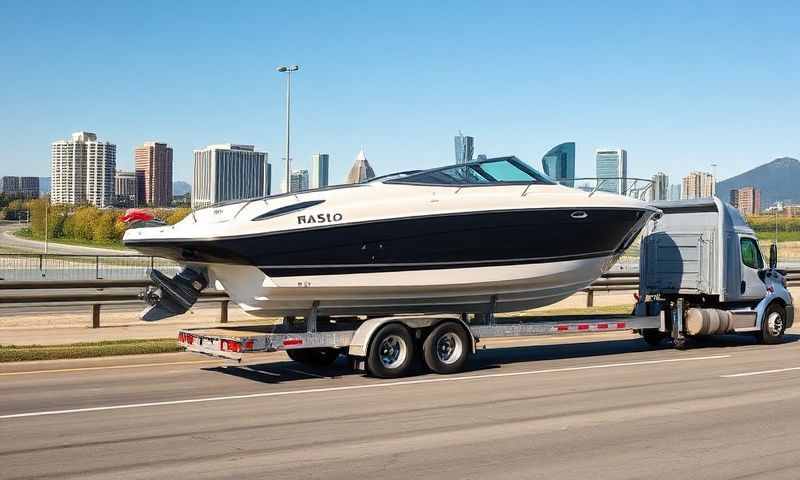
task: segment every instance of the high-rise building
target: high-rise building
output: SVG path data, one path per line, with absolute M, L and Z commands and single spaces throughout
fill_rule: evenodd
M 272 165 L 267 162 L 266 165 L 266 170 L 264 191 L 264 195 L 267 196 L 271 195 L 272 173 Z
M 670 184 L 668 194 L 667 200 L 674 201 L 681 200 L 682 185 L 678 184 Z
M 598 179 L 598 190 L 614 193 L 623 194 L 627 194 L 627 151 L 620 148 L 609 148 L 595 150 L 596 166 L 596 176 Z
M 137 184 L 137 204 L 158 207 L 168 207 L 172 201 L 173 155 L 173 149 L 165 143 L 153 142 L 147 142 L 135 149 L 134 155 Z
M 329 155 L 322 153 L 312 154 L 310 182 L 309 185 L 311 189 L 323 188 L 329 185 Z
M 571 187 L 574 187 L 575 169 L 575 142 L 568 142 L 555 146 L 545 154 L 542 159 L 542 164 L 544 173 L 561 184 Z
M 455 155 L 456 163 L 461 164 L 473 161 L 474 147 L 474 137 L 468 136 L 464 136 L 459 130 L 459 134 L 454 137 Z
M 375 174 L 365 155 L 363 148 L 359 153 L 353 165 L 349 171 L 345 180 L 345 184 L 350 184 L 359 183 L 365 180 L 375 177 Z
M 715 196 L 715 182 L 714 177 L 711 173 L 695 171 L 691 171 L 687 176 L 683 178 L 682 185 L 682 199 L 688 199 L 707 198 Z
M 760 190 L 752 185 L 734 190 L 731 190 L 731 200 L 735 195 L 736 199 L 736 203 L 731 203 L 737 207 L 742 214 L 747 215 L 754 215 L 761 212 L 761 197 Z
M 103 208 L 112 205 L 114 194 L 114 175 L 116 168 L 116 145 L 106 142 L 98 142 L 96 134 L 89 132 L 77 132 L 72 134 L 71 139 L 54 142 L 51 146 L 51 201 L 55 204 L 78 204 L 87 203 Z
M 206 148 L 193 151 L 194 165 L 192 196 L 192 208 L 202 207 L 225 201 L 255 198 L 263 196 L 268 189 L 266 184 L 268 157 L 267 152 L 257 152 L 253 145 L 220 144 L 207 146 Z
M 137 206 L 137 179 L 136 172 L 130 172 L 117 170 L 115 174 L 115 204 L 119 206 L 129 207 L 133 207 Z
M 300 192 L 305 191 L 309 189 L 309 174 L 308 170 L 302 169 L 303 170 L 298 170 L 291 173 L 291 179 L 290 192 Z
M 669 180 L 667 174 L 660 172 L 652 177 L 652 186 L 650 190 L 650 201 L 656 201 L 667 200 L 669 195 Z
M 729 201 L 730 205 L 731 205 L 738 208 L 739 202 L 738 203 L 738 198 L 739 190 L 737 189 L 731 189 L 729 193 Z
M 20 193 L 23 198 L 38 198 L 40 194 L 40 184 L 39 177 L 23 176 L 20 178 Z
M 3 176 L 1 180 L 0 190 L 4 196 L 9 197 L 16 197 L 20 195 L 20 177 L 14 176 Z

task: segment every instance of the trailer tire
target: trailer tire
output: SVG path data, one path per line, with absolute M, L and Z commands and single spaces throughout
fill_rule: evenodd
M 757 337 L 760 343 L 765 344 L 778 344 L 783 342 L 783 337 L 786 326 L 786 313 L 785 308 L 778 303 L 774 302 L 768 306 L 763 319 L 760 332 L 758 332 Z
M 470 355 L 470 337 L 461 324 L 449 321 L 440 324 L 434 328 L 426 338 L 423 344 L 423 354 L 425 362 L 429 369 L 436 373 L 443 374 L 449 374 L 462 371 Z
M 414 354 L 414 341 L 408 329 L 403 325 L 396 323 L 391 323 L 384 326 L 377 331 L 370 342 L 367 355 L 367 370 L 370 375 L 380 378 L 397 378 L 407 375 L 413 366 Z
M 335 362 L 339 355 L 340 351 L 334 348 L 306 348 L 302 349 L 290 349 L 285 351 L 292 360 L 303 364 L 317 367 L 330 366 Z

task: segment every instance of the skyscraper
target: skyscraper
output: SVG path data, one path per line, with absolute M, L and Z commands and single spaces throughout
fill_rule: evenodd
M 670 184 L 669 189 L 668 200 L 673 201 L 681 200 L 682 187 L 681 184 Z
M 375 173 L 367 160 L 363 148 L 359 153 L 345 180 L 345 184 L 350 184 L 359 183 L 367 179 L 375 177 Z
M 38 198 L 40 194 L 40 186 L 39 177 L 22 176 L 20 179 L 20 193 L 23 198 Z
M 734 190 L 731 190 L 731 198 L 736 197 L 736 202 L 735 205 L 743 215 L 754 215 L 761 212 L 761 197 L 760 190 L 752 185 Z
M 193 151 L 194 161 L 194 167 L 192 197 L 192 208 L 202 207 L 225 201 L 255 198 L 263 196 L 267 190 L 266 183 L 268 156 L 266 152 L 256 152 L 253 145 L 219 144 L 207 146 L 206 148 Z
M 115 174 L 115 204 L 120 206 L 131 207 L 137 206 L 137 179 L 136 172 L 130 172 L 117 170 Z
M 323 188 L 329 185 L 329 155 L 322 153 L 312 154 L 310 182 L 309 185 L 311 189 Z
M 652 177 L 653 184 L 650 190 L 650 201 L 656 201 L 667 200 L 668 196 L 669 182 L 668 176 L 664 172 L 660 172 Z
M 574 187 L 575 169 L 575 142 L 567 142 L 554 147 L 543 156 L 542 162 L 544 173 L 560 183 L 570 187 Z
M 292 172 L 291 179 L 290 192 L 300 192 L 305 191 L 309 189 L 309 174 L 308 170 L 303 169 Z
M 134 154 L 137 185 L 137 204 L 158 207 L 165 207 L 170 205 L 172 201 L 173 151 L 166 143 L 148 142 L 136 148 Z
M 695 171 L 691 171 L 687 176 L 683 178 L 682 185 L 682 199 L 692 199 L 713 197 L 715 194 L 715 182 L 714 177 L 711 173 Z
M 72 134 L 71 139 L 54 142 L 51 146 L 51 199 L 54 204 L 75 204 L 88 203 L 102 208 L 112 205 L 114 192 L 114 175 L 116 168 L 116 145 L 106 142 L 98 142 L 96 134 L 89 132 L 77 132 Z
M 267 196 L 271 195 L 272 173 L 272 168 L 271 164 L 267 162 L 266 165 L 266 170 L 264 190 L 264 195 Z
M 595 151 L 596 163 L 596 177 L 598 178 L 599 186 L 598 190 L 614 193 L 623 194 L 627 194 L 627 151 L 620 148 L 598 149 Z
M 459 134 L 454 137 L 455 155 L 456 163 L 461 164 L 472 161 L 474 152 L 474 137 L 468 136 L 464 136 L 459 130 Z
M 0 191 L 7 197 L 15 197 L 20 195 L 20 177 L 14 176 L 2 176 L 2 182 L 0 185 Z

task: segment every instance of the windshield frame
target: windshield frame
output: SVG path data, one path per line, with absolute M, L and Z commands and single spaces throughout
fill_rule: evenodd
M 557 183 L 544 174 L 537 171 L 523 162 L 518 158 L 514 156 L 506 156 L 492 158 L 459 164 L 451 165 L 420 171 L 400 178 L 392 179 L 387 179 L 382 183 L 389 184 L 420 185 L 425 186 L 470 187 L 481 187 L 503 185 L 528 185 L 532 184 L 553 185 L 557 185 Z M 505 181 L 489 181 L 485 183 L 450 183 L 414 181 L 414 177 L 422 177 L 429 174 L 461 167 L 466 167 L 477 171 L 478 174 L 491 174 L 482 169 L 481 165 L 489 163 L 507 162 L 533 178 L 529 180 Z

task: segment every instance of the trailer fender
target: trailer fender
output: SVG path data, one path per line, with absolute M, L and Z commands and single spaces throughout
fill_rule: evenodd
M 383 326 L 390 323 L 400 323 L 413 330 L 423 328 L 432 327 L 444 321 L 454 321 L 460 323 L 464 328 L 470 337 L 471 349 L 471 353 L 475 354 L 475 339 L 470 328 L 459 315 L 436 315 L 434 316 L 417 316 L 385 317 L 369 319 L 361 324 L 357 329 L 354 334 L 348 349 L 348 354 L 352 356 L 361 357 L 366 357 L 370 343 L 375 333 Z

